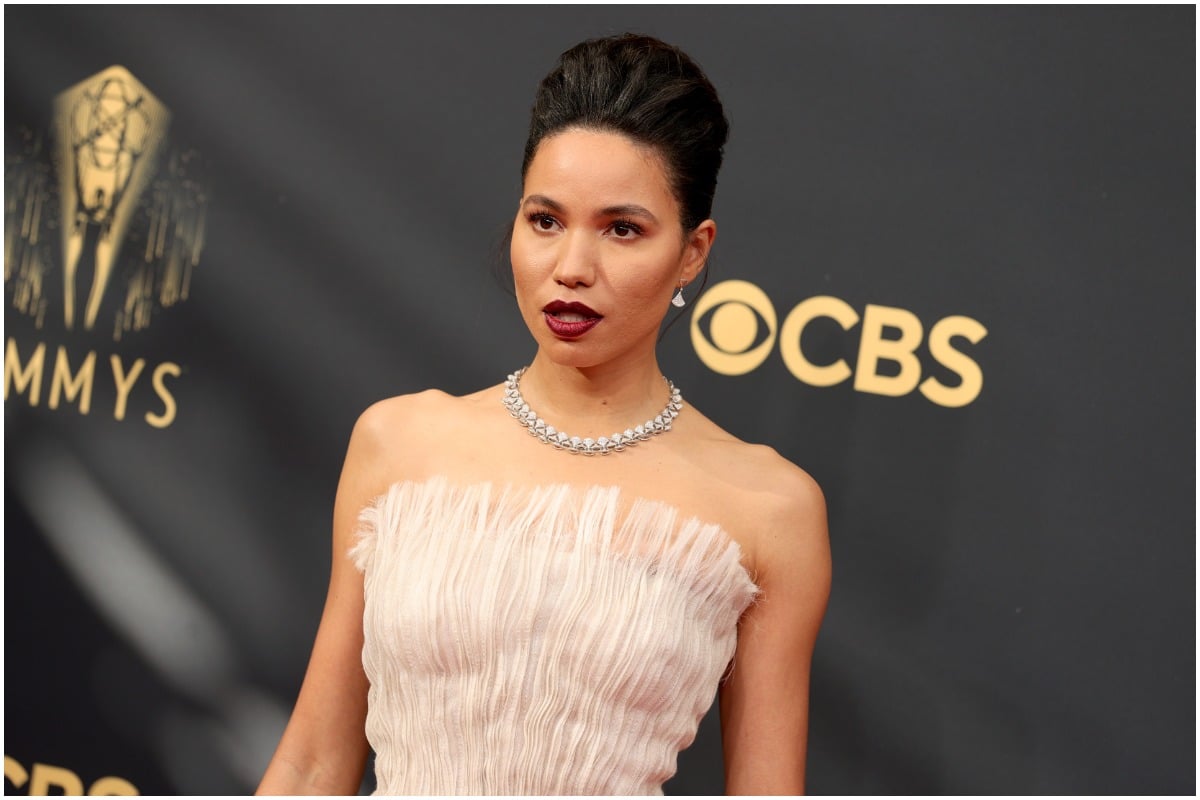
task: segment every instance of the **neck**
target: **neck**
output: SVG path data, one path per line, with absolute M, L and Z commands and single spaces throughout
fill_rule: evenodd
M 525 401 L 547 422 L 573 435 L 586 436 L 603 436 L 638 425 L 660 413 L 669 400 L 669 390 L 653 354 L 647 360 L 585 368 L 569 367 L 555 363 L 539 354 L 521 378 L 520 389 Z

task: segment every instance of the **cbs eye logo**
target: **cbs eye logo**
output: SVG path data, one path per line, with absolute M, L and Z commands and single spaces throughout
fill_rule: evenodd
M 978 363 L 952 345 L 953 337 L 962 337 L 975 345 L 987 335 L 986 327 L 968 316 L 948 316 L 931 326 L 927 340 L 929 353 L 937 362 L 960 377 L 959 385 L 949 386 L 930 376 L 921 381 L 921 363 L 915 352 L 925 335 L 920 319 L 905 309 L 868 304 L 861 315 L 846 302 L 831 296 L 815 296 L 798 303 L 779 326 L 774 306 L 762 289 L 746 281 L 732 280 L 717 284 L 700 297 L 694 309 L 690 329 L 694 349 L 704 365 L 723 375 L 744 375 L 764 363 L 777 339 L 784 364 L 799 381 L 818 387 L 834 386 L 854 376 L 854 390 L 887 396 L 903 396 L 918 388 L 929 401 L 944 407 L 962 407 L 974 401 L 982 390 L 983 375 Z M 822 317 L 833 319 L 845 332 L 861 324 L 855 369 L 842 358 L 825 365 L 814 364 L 801 350 L 801 337 L 809 322 Z M 882 360 L 898 366 L 897 374 L 880 374 L 878 367 Z M 899 338 L 884 338 L 885 327 L 899 331 Z

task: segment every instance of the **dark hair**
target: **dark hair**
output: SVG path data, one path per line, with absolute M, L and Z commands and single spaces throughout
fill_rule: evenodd
M 682 50 L 650 37 L 628 33 L 616 36 L 585 41 L 562 53 L 555 69 L 541 81 L 535 99 L 521 173 L 523 180 L 542 139 L 571 127 L 618 132 L 655 149 L 666 164 L 673 191 L 681 207 L 681 221 L 685 234 L 709 217 L 729 128 L 718 95 L 704 73 Z

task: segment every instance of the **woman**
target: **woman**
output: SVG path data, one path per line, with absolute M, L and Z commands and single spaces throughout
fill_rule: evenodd
M 728 126 L 714 88 L 685 54 L 654 39 L 629 35 L 583 43 L 568 51 L 539 88 L 523 165 L 523 190 L 513 227 L 511 255 L 518 307 L 538 346 L 532 363 L 503 384 L 460 398 L 433 391 L 381 401 L 363 413 L 352 434 L 335 505 L 332 578 L 312 658 L 292 717 L 259 792 L 354 793 L 373 746 L 380 793 L 596 794 L 659 793 L 719 687 L 727 792 L 761 794 L 803 792 L 810 659 L 829 590 L 830 563 L 823 497 L 814 480 L 767 447 L 742 443 L 682 401 L 656 364 L 655 343 L 664 315 L 701 273 L 717 232 L 709 213 Z

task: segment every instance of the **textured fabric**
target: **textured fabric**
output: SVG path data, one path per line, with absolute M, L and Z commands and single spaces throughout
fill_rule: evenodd
M 662 503 L 623 497 L 619 488 L 456 486 L 437 478 L 396 484 L 364 510 L 351 556 L 364 575 L 365 596 L 363 665 L 370 681 L 367 736 L 376 754 L 377 794 L 662 794 L 662 783 L 675 773 L 677 753 L 691 743 L 735 650 L 737 620 L 758 592 L 740 561 L 740 548 L 719 526 L 681 519 L 675 509 Z

